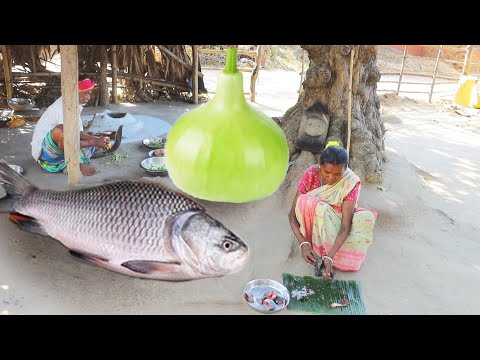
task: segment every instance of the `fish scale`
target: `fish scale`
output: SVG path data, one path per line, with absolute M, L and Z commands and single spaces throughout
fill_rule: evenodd
M 60 238 L 66 246 L 73 246 L 78 241 L 89 244 L 88 248 L 93 252 L 98 251 L 110 253 L 114 249 L 116 251 L 135 250 L 136 253 L 143 254 L 149 253 L 158 248 L 166 217 L 180 212 L 195 209 L 202 211 L 202 207 L 191 200 L 149 183 L 125 181 L 65 192 L 61 191 L 41 190 L 37 189 L 26 194 L 16 206 L 17 211 L 34 218 L 48 229 L 54 232 L 53 237 L 62 237 L 62 233 L 68 233 L 69 238 Z

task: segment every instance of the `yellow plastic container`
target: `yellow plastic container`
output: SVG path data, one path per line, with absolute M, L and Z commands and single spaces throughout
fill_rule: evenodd
M 479 101 L 479 97 L 477 93 L 478 87 L 478 83 L 477 85 L 478 79 L 474 76 L 470 76 L 462 75 L 459 81 L 458 88 L 454 98 L 454 102 L 462 106 L 471 108 L 479 106 L 480 107 Z
M 476 92 L 476 103 L 472 106 L 474 106 L 474 108 L 480 109 L 480 82 L 478 85 L 477 83 Z

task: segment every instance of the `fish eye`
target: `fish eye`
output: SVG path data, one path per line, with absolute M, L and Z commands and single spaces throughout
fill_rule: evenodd
M 223 249 L 228 252 L 229 250 L 230 252 L 233 248 L 233 244 L 232 242 L 228 240 L 224 240 L 222 244 Z

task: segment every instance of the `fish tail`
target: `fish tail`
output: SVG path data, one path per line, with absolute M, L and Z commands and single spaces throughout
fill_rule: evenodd
M 0 160 L 0 187 L 6 192 L 6 196 L 0 199 L 0 213 L 5 212 L 13 212 L 15 202 L 22 197 L 27 188 L 32 186 L 30 182 L 11 168 L 8 165 L 4 160 Z

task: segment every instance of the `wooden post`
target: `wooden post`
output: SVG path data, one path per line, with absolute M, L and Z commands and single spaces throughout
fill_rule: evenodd
M 118 70 L 117 57 L 117 45 L 112 45 L 112 102 L 113 104 L 117 104 L 117 74 Z
M 261 44 L 261 48 L 259 56 L 260 58 L 260 64 L 261 68 L 263 68 L 265 67 L 266 55 L 266 46 L 262 45 Z
M 470 71 L 471 58 L 472 56 L 473 45 L 467 45 L 466 49 L 466 53 L 464 63 L 463 69 L 462 71 L 462 75 L 468 75 Z
M 302 92 L 303 86 L 302 88 L 304 73 L 304 65 L 305 55 L 305 51 L 306 50 L 302 49 L 301 62 L 301 76 L 299 90 L 297 91 L 300 95 Z
M 192 64 L 193 90 L 192 88 L 193 96 L 193 101 L 196 105 L 198 102 L 198 59 L 198 45 L 192 45 L 192 57 L 193 59 Z
M 403 78 L 404 67 L 406 60 L 407 55 L 408 45 L 405 45 L 405 47 L 402 61 L 401 70 L 400 72 L 398 85 L 396 95 L 399 95 L 399 92 L 401 84 L 402 76 Z
M 34 51 L 34 46 L 36 45 L 31 45 L 30 48 L 30 53 L 32 64 L 32 69 L 30 69 L 34 72 L 32 73 L 36 73 L 37 72 L 36 65 L 36 61 Z M 35 80 L 36 80 L 34 76 L 33 78 Z
M 7 99 L 9 99 L 13 97 L 13 90 L 12 75 L 12 71 L 11 73 L 12 68 L 9 54 L 7 45 L 2 45 L 2 51 L 3 65 L 5 81 L 6 91 L 7 95 Z
M 78 113 L 79 106 L 78 87 L 78 54 L 77 45 L 61 45 L 61 80 L 63 104 L 64 128 L 64 145 L 65 161 L 67 162 L 68 180 L 68 185 L 74 185 L 79 182 L 81 175 L 79 167 L 80 163 L 80 138 L 79 133 L 80 131 Z
M 436 77 L 438 72 L 440 57 L 441 59 L 441 54 L 443 49 L 443 45 L 440 45 L 439 50 L 437 56 L 435 67 L 434 71 L 433 78 L 429 95 L 429 103 L 431 103 L 433 92 L 434 86 L 436 81 Z
M 354 61 L 355 49 L 353 46 L 351 52 L 350 66 L 349 87 L 348 108 L 348 121 L 347 132 L 348 130 L 347 137 L 347 155 L 349 155 L 351 136 L 351 124 L 352 120 L 351 116 L 352 110 L 352 95 L 353 73 L 353 67 Z
M 262 45 L 259 45 L 257 49 L 256 63 L 251 76 L 250 89 L 250 100 L 251 102 L 255 102 L 256 92 L 255 88 L 259 73 L 259 72 L 261 65 L 261 51 Z
M 107 48 L 104 44 L 99 46 L 100 54 L 100 71 L 99 94 L 98 93 L 99 100 L 99 106 L 105 106 L 109 104 L 109 93 L 107 77 L 107 67 L 108 59 Z

